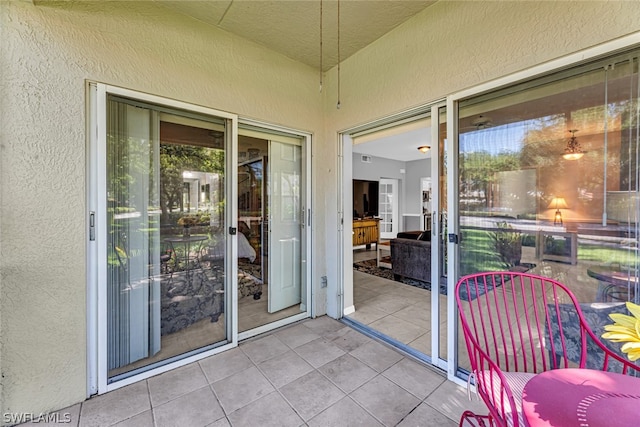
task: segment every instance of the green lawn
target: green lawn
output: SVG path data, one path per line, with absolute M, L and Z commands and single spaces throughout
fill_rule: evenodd
M 475 229 L 464 229 L 460 247 L 461 275 L 485 271 L 505 270 L 505 266 L 495 252 L 489 232 Z M 623 266 L 635 266 L 639 255 L 637 249 L 621 246 L 617 247 L 586 243 L 578 243 L 578 258 L 579 262 L 599 263 L 604 264 L 617 263 Z M 563 241 L 558 241 L 558 251 L 563 251 Z M 529 245 L 533 243 L 528 238 L 524 245 Z

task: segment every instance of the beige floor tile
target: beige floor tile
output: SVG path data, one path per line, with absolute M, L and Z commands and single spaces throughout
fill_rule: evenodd
M 306 320 L 302 324 L 310 329 L 318 335 L 322 336 L 337 332 L 337 331 L 346 327 L 344 324 L 338 321 L 327 316 L 322 316 L 318 318 Z
M 378 373 L 367 365 L 350 355 L 346 354 L 322 366 L 318 370 L 343 391 L 346 393 L 350 393 L 368 381 L 375 377 Z
M 387 313 L 392 314 L 409 306 L 413 305 L 413 300 L 409 298 L 397 296 L 390 294 L 386 295 L 380 295 L 371 299 L 372 300 L 367 301 L 367 305 Z
M 178 426 L 203 427 L 215 421 L 224 417 L 224 413 L 214 394 L 208 385 L 203 388 L 193 391 L 178 398 L 153 409 L 156 426 L 161 427 Z
M 363 324 L 367 325 L 388 315 L 386 312 L 373 307 L 370 305 L 363 304 L 362 306 L 356 304 L 356 311 L 346 317 L 357 321 Z
M 471 400 L 469 400 L 466 388 L 449 381 L 445 381 L 424 400 L 425 403 L 444 415 L 453 420 L 459 420 L 461 415 L 466 410 L 470 410 L 480 415 L 488 414 L 488 410 L 484 404 L 477 396 L 473 395 Z
M 317 371 L 314 371 L 284 386 L 280 391 L 285 398 L 302 418 L 307 421 L 326 409 L 344 397 L 346 395 L 334 385 L 326 378 Z
M 254 427 L 258 425 L 261 427 L 297 427 L 303 425 L 303 421 L 282 397 L 279 393 L 273 392 L 242 408 L 230 414 L 228 418 L 234 427 Z
M 328 335 L 327 334 L 326 338 L 346 352 L 349 352 L 354 350 L 360 346 L 367 343 L 371 341 L 371 339 L 359 332 L 351 328 L 344 328 L 336 332 Z
M 426 355 L 431 356 L 431 333 L 427 332 L 409 343 L 408 345 L 412 348 Z
M 314 340 L 320 338 L 320 336 L 312 330 L 303 324 L 298 324 L 286 327 L 281 330 L 274 333 L 282 342 L 291 348 L 295 348 Z
M 208 384 L 207 380 L 198 363 L 192 363 L 148 379 L 149 392 L 151 400 L 152 406 L 156 407 L 176 398 L 201 388 Z
M 383 344 L 376 341 L 372 341 L 361 346 L 349 353 L 378 372 L 382 372 L 401 360 L 404 357 L 396 351 Z
M 231 425 L 226 417 L 225 418 L 221 418 L 221 419 L 214 422 L 206 426 L 209 427 L 230 427 Z
M 387 426 L 394 426 L 407 416 L 410 412 L 420 404 L 420 400 L 388 379 L 382 376 L 378 376 L 359 388 L 350 395 L 356 402 L 370 413 L 378 420 Z
M 227 415 L 241 408 L 270 393 L 275 390 L 271 384 L 255 366 L 235 374 L 212 384 L 213 389 Z
M 121 388 L 85 401 L 82 405 L 80 417 L 80 427 L 91 426 L 100 426 L 111 425 L 147 411 L 151 409 L 151 405 L 147 385 L 147 381 L 141 381 Z
M 425 399 L 430 394 L 446 381 L 446 377 L 443 373 L 437 372 L 433 369 L 413 361 L 409 359 L 405 358 L 388 369 L 381 374 L 389 379 L 421 400 Z
M 396 317 L 411 323 L 425 329 L 430 330 L 431 328 L 431 306 L 429 305 L 414 304 L 396 312 L 397 313 L 392 314 Z
M 245 353 L 239 348 L 235 348 L 201 360 L 197 363 L 199 363 L 209 383 L 215 382 L 241 371 L 245 370 L 254 365 Z
M 241 347 L 242 351 L 255 363 L 259 363 L 289 351 L 289 348 L 281 341 L 280 341 L 276 335 L 269 335 L 262 337 L 258 337 L 249 341 Z
M 261 363 L 258 367 L 277 389 L 293 381 L 314 370 L 312 366 L 301 357 L 293 351 L 289 351 L 281 355 Z
M 362 287 L 358 287 L 354 289 L 354 304 L 361 304 L 365 302 L 374 298 L 380 294 L 379 292 Z
M 325 338 L 320 338 L 300 346 L 295 349 L 295 352 L 315 368 L 317 368 L 339 357 L 346 352 L 329 340 Z
M 151 409 L 126 420 L 120 422 L 114 425 L 114 427 L 155 427 L 152 413 Z
M 420 336 L 425 334 L 427 330 L 392 315 L 390 315 L 371 323 L 370 326 L 376 330 L 405 344 L 408 344 Z
M 344 426 L 355 427 L 359 426 L 364 427 L 372 427 L 383 426 L 379 422 L 349 397 L 345 397 L 322 412 L 310 420 L 307 424 L 311 427 L 327 427 Z
M 433 408 L 426 404 L 422 403 L 396 426 L 401 427 L 422 427 L 427 426 L 450 427 L 458 426 L 459 420 L 455 421 L 447 417 Z

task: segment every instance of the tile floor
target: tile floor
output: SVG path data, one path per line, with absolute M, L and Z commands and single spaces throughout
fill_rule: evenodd
M 468 400 L 466 389 L 446 380 L 443 374 L 417 362 L 333 319 L 325 316 L 315 319 L 309 319 L 242 342 L 239 347 L 94 398 L 60 411 L 71 415 L 71 426 L 213 426 L 443 426 L 456 426 L 462 412 L 467 408 L 485 414 L 484 405 L 476 399 Z
M 363 324 L 426 355 L 431 355 L 431 292 L 426 290 L 353 270 L 354 302 L 355 312 L 346 317 Z M 591 302 L 595 301 L 598 282 L 587 275 L 586 269 L 594 263 L 581 262 L 577 265 L 535 259 L 535 248 L 526 247 L 523 251 L 523 261 L 535 264 L 534 268 L 528 272 L 553 278 L 568 285 L 580 302 Z M 440 356 L 446 359 L 446 296 L 440 294 Z M 354 262 L 377 258 L 375 248 L 367 250 L 364 246 L 353 249 Z M 458 337 L 459 359 L 460 367 L 469 370 L 470 368 L 462 333 Z

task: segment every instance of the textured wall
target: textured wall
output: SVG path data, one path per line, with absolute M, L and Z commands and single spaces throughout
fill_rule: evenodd
M 58 409 L 86 398 L 86 341 L 85 102 L 85 80 L 95 80 L 237 113 L 262 120 L 321 133 L 322 129 L 321 99 L 315 70 L 206 25 L 173 13 L 151 2 L 62 2 L 53 7 L 46 3 L 36 6 L 28 2 L 0 2 L 0 124 L 0 163 L 1 321 L 0 356 L 2 376 L 2 406 L 0 412 L 35 412 Z
M 343 62 L 341 66 L 341 108 L 336 110 L 337 92 L 337 68 L 326 74 L 324 89 L 326 136 L 335 135 L 340 131 L 423 104 L 442 99 L 447 95 L 628 34 L 640 31 L 640 6 L 634 1 L 440 1 Z M 327 207 L 335 208 L 338 204 L 335 190 L 337 186 L 336 170 L 337 142 L 328 141 L 315 160 L 324 178 L 318 182 L 317 194 L 321 194 Z M 335 253 L 339 244 L 335 231 L 338 225 L 338 217 L 328 209 L 325 219 L 325 250 L 318 253 Z M 338 281 L 337 264 L 327 259 L 328 294 L 335 292 Z M 329 297 L 327 312 L 335 315 L 339 310 Z
M 317 72 L 260 47 L 158 7 L 151 2 L 65 2 L 35 6 L 28 2 L 0 1 L 0 299 L 0 368 L 2 372 L 2 412 L 41 411 L 63 407 L 85 398 L 86 365 L 85 240 L 85 80 L 96 80 L 315 132 L 313 171 L 315 177 L 313 193 L 315 213 L 314 278 L 329 273 L 329 293 L 335 295 L 338 280 L 335 255 L 337 247 L 337 134 L 339 130 L 443 97 L 447 94 L 639 30 L 640 12 L 636 2 L 440 2 L 342 63 L 342 109 L 336 110 L 336 70 L 328 72 L 322 95 L 318 94 Z M 337 314 L 336 298 L 323 299 L 321 292 L 316 304 Z

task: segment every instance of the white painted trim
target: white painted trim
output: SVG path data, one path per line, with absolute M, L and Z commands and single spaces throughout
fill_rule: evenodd
M 344 311 L 343 315 L 346 316 L 347 316 L 355 312 L 355 305 L 351 305 L 351 306 L 345 308 Z
M 97 212 L 96 176 L 97 158 L 97 97 L 98 92 L 96 83 L 86 83 L 86 116 L 87 120 L 86 127 L 86 177 L 87 219 L 86 252 L 87 256 L 86 297 L 87 347 L 87 389 L 86 398 L 98 392 L 98 318 L 97 314 L 98 302 L 97 282 L 98 284 L 97 249 L 96 240 L 90 241 L 90 218 L 91 212 Z
M 337 294 L 335 299 L 337 306 L 334 313 L 331 309 L 332 317 L 340 318 L 347 314 L 344 309 L 345 304 L 354 307 L 353 290 L 353 223 L 352 219 L 353 207 L 353 189 L 352 185 L 353 175 L 353 150 L 353 140 L 350 134 L 340 134 L 339 138 L 338 153 L 338 200 L 338 243 L 337 252 L 338 256 L 337 275 L 339 282 L 335 287 Z M 327 292 L 327 305 L 330 309 L 331 294 L 328 287 Z M 345 293 L 349 294 L 349 300 L 345 300 Z
M 306 313 L 301 313 L 267 324 L 261 326 L 250 330 L 239 333 L 238 336 L 239 342 L 244 340 L 276 329 L 311 317 L 309 313 L 305 312 Z
M 439 286 L 441 273 L 440 268 L 440 247 L 438 238 L 440 227 L 439 221 L 433 221 L 431 227 L 431 279 L 431 326 L 430 330 L 431 346 L 431 359 L 432 363 L 437 365 L 440 358 L 439 353 L 440 343 L 439 339 L 440 331 L 439 325 L 440 319 Z M 430 137 L 431 141 L 431 175 L 430 175 L 432 199 L 432 211 L 436 213 L 436 220 L 440 209 L 440 200 L 442 196 L 440 194 L 439 175 L 440 171 L 439 164 L 439 159 L 441 155 L 439 145 L 439 119 L 438 108 L 443 105 L 442 102 L 431 106 L 431 133 Z M 433 326 L 438 324 L 438 328 Z
M 305 223 L 307 224 L 306 229 L 306 253 L 305 257 L 306 261 L 306 275 L 305 279 L 307 299 L 304 309 L 311 317 L 315 317 L 315 298 L 316 288 L 313 280 L 314 264 L 314 253 L 313 249 L 314 233 L 314 223 L 313 219 L 314 215 L 312 192 L 313 179 L 312 172 L 312 159 L 313 145 L 312 135 L 308 133 L 304 135 L 305 141 L 303 145 L 304 165 L 305 169 L 303 170 L 305 194 L 305 213 L 307 216 Z
M 234 114 L 198 105 L 172 99 L 145 93 L 110 85 L 104 85 L 107 93 L 121 96 L 158 105 L 199 113 L 231 120 L 237 124 L 238 116 Z
M 96 142 L 95 153 L 96 157 L 95 180 L 96 214 L 96 225 L 95 230 L 96 236 L 95 249 L 97 276 L 96 288 L 97 296 L 97 345 L 98 393 L 102 393 L 108 389 L 107 382 L 107 291 L 105 282 L 107 275 L 107 267 L 106 263 L 107 257 L 107 221 L 105 213 L 107 212 L 106 177 L 106 144 L 107 122 L 106 116 L 107 102 L 106 84 L 97 84 L 96 111 Z M 99 286 L 102 279 L 104 286 Z
M 231 339 L 231 344 L 235 347 L 238 343 L 238 286 L 237 282 L 238 260 L 237 253 L 238 255 L 237 234 L 233 235 L 229 234 L 229 227 L 234 227 L 237 231 L 238 227 L 238 203 L 237 184 L 238 176 L 237 172 L 238 168 L 238 128 L 239 122 L 237 116 L 230 118 L 227 123 L 231 122 L 231 127 L 226 134 L 225 152 L 227 157 L 226 167 L 228 168 L 225 172 L 227 209 L 225 209 L 226 235 L 231 238 L 226 239 L 228 255 L 225 266 L 228 279 L 225 284 L 225 317 L 227 337 Z
M 458 144 L 458 121 L 457 102 L 453 102 L 453 97 L 447 97 L 447 104 L 447 205 L 450 209 L 447 213 L 447 234 L 459 234 L 457 202 L 458 198 L 458 158 L 457 154 Z M 458 329 L 457 312 L 454 295 L 455 284 L 459 274 L 458 265 L 459 253 L 457 244 L 449 242 L 447 235 L 448 254 L 447 263 L 447 294 L 451 296 L 447 301 L 447 374 L 449 379 L 455 382 L 458 356 L 457 351 L 457 335 Z
M 203 359 L 233 348 L 237 346 L 237 344 L 229 343 L 195 355 L 146 371 L 140 373 L 112 383 L 107 385 L 105 390 L 100 392 L 100 394 L 118 389 L 120 388 L 157 375 L 177 368 Z

